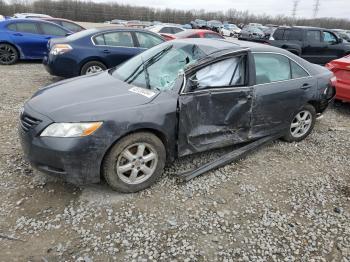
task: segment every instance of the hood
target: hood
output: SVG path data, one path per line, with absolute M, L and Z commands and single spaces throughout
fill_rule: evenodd
M 99 118 L 106 114 L 141 105 L 151 102 L 159 93 L 159 92 L 130 85 L 115 78 L 106 71 L 101 73 L 65 80 L 48 86 L 36 92 L 26 105 L 37 112 L 46 116 L 57 122 L 88 121 L 94 121 L 105 120 Z

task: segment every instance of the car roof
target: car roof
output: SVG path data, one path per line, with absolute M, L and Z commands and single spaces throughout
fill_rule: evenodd
M 209 53 L 216 53 L 219 55 L 228 51 L 232 51 L 232 52 L 249 49 L 253 52 L 268 52 L 286 54 L 291 53 L 287 51 L 270 45 L 268 45 L 254 42 L 237 40 L 214 39 L 202 38 L 187 38 L 183 39 L 179 39 L 171 40 L 175 43 L 183 43 L 194 44 L 204 48 L 213 50 Z

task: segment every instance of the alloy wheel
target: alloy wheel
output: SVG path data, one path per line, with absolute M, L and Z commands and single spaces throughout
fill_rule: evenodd
M 6 44 L 2 44 L 1 46 L 0 44 L 0 60 L 2 64 L 12 64 L 17 58 L 17 53 L 15 49 L 11 46 Z
M 88 69 L 86 70 L 86 74 L 92 74 L 103 71 L 103 70 L 100 66 L 96 65 L 95 65 L 88 67 Z
M 122 151 L 118 158 L 116 163 L 115 170 L 119 178 L 124 182 L 128 184 L 139 184 L 145 181 L 150 178 L 153 174 L 157 166 L 158 160 L 158 155 L 154 148 L 150 144 L 144 143 L 138 143 L 129 146 Z
M 291 125 L 290 130 L 293 137 L 298 138 L 299 138 L 305 135 L 310 129 L 312 125 L 312 115 L 309 111 L 305 110 L 299 112 L 294 118 Z

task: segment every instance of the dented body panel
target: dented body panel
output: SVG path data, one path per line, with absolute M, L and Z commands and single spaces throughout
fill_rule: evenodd
M 129 134 L 140 131 L 152 132 L 161 139 L 165 146 L 169 163 L 178 157 L 221 147 L 246 142 L 285 131 L 294 113 L 308 102 L 314 105 L 318 113 L 324 112 L 333 94 L 328 93 L 329 83 L 332 73 L 323 68 L 311 64 L 283 50 L 267 46 L 246 42 L 229 43 L 224 41 L 203 39 L 188 39 L 186 40 L 174 40 L 174 44 L 179 43 L 202 47 L 207 56 L 189 67 L 178 76 L 171 90 L 161 91 L 154 89 L 140 88 L 117 79 L 107 72 L 62 81 L 40 90 L 25 104 L 20 121 L 19 132 L 24 153 L 34 167 L 51 175 L 61 177 L 74 184 L 98 183 L 104 158 L 109 149 L 122 138 Z M 218 61 L 241 54 L 246 55 L 246 71 L 244 84 L 240 86 L 207 88 L 200 90 L 193 90 L 188 86 L 190 76 L 199 69 Z M 254 60 L 251 52 L 265 52 L 266 50 L 282 54 L 295 60 L 309 72 L 309 77 L 261 85 L 256 85 Z M 88 122 L 91 121 L 101 121 L 104 125 L 90 136 L 73 138 L 41 137 L 41 132 L 52 123 Z M 35 124 L 28 131 L 23 131 L 23 125 L 28 119 Z M 302 88 L 306 83 L 309 88 Z

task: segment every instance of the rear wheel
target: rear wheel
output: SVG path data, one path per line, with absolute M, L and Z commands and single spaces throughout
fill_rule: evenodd
M 315 108 L 311 105 L 307 104 L 309 105 L 305 105 L 302 109 L 297 112 L 293 118 L 293 120 L 291 121 L 289 129 L 284 139 L 285 140 L 289 142 L 297 142 L 301 141 L 307 137 L 310 134 L 314 127 L 316 119 L 316 113 Z
M 98 61 L 92 61 L 85 63 L 81 70 L 81 75 L 93 74 L 96 73 L 106 70 L 107 68 L 104 64 Z
M 142 132 L 129 135 L 121 139 L 118 143 L 114 145 L 106 156 L 103 165 L 103 174 L 108 184 L 115 190 L 120 192 L 129 193 L 140 191 L 152 185 L 162 173 L 165 165 L 166 157 L 166 150 L 161 140 L 156 136 L 151 133 Z
M 18 61 L 19 57 L 19 55 L 17 49 L 13 46 L 9 44 L 3 44 L 5 43 L 1 44 L 0 45 L 0 64 L 5 65 L 10 65 L 14 64 Z

